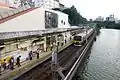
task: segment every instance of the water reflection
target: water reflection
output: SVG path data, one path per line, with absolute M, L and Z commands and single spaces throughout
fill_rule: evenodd
M 88 56 L 84 62 L 83 64 L 82 62 L 82 66 L 79 67 L 78 71 L 73 79 L 74 80 L 120 80 L 120 40 L 119 42 L 120 38 L 120 32 L 119 30 L 109 29 L 110 30 L 106 29 L 102 29 L 100 34 L 97 38 L 96 42 L 94 42 L 93 46 L 91 48 L 91 53 L 88 53 Z

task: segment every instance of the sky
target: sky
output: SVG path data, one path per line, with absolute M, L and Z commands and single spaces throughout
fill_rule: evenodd
M 94 19 L 99 16 L 107 17 L 111 14 L 114 14 L 116 18 L 120 19 L 120 0 L 61 0 L 59 1 L 65 5 L 65 6 L 70 7 L 73 5 L 75 6 L 80 13 L 81 15 L 89 20 L 90 18 Z

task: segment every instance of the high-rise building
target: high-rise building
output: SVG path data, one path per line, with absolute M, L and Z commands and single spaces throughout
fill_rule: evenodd
M 115 23 L 120 23 L 120 20 L 117 18 L 115 18 Z
M 13 7 L 16 8 L 20 6 L 21 4 L 21 0 L 0 0 L 0 3 L 4 4 L 8 4 L 9 7 Z
M 112 13 L 109 17 L 109 21 L 115 21 L 114 15 Z
M 62 11 L 63 10 L 65 9 L 65 5 L 60 3 L 59 2 L 59 7 Z
M 116 20 L 113 14 L 109 15 L 109 17 L 106 17 L 106 21 L 116 21 Z
M 109 17 L 106 17 L 106 21 L 109 21 Z
M 14 7 L 15 8 L 23 6 L 28 4 L 29 5 L 33 7 L 42 7 L 47 9 L 58 8 L 60 7 L 59 2 L 59 0 L 0 0 L 0 3 L 5 3 L 9 4 L 10 7 Z
M 104 18 L 101 16 L 98 17 L 98 19 L 97 17 L 95 21 L 104 21 Z
M 32 6 L 37 7 L 42 7 L 47 9 L 58 8 L 59 8 L 59 0 L 24 0 L 22 1 L 23 3 L 21 4 L 25 5 L 23 4 L 26 3 Z M 23 1 L 24 1 L 25 2 L 23 2 Z
M 89 19 L 90 22 L 94 21 L 92 20 L 94 19 Z
M 8 5 L 9 3 L 10 7 L 12 7 L 16 8 L 21 6 L 21 0 L 8 0 Z

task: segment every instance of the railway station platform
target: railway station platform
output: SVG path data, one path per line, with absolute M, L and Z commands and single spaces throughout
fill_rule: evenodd
M 2 72 L 1 71 L 0 80 L 13 80 L 17 77 L 23 74 L 33 68 L 41 63 L 51 57 L 52 52 L 57 51 L 56 50 L 57 48 L 53 48 L 53 49 L 54 50 L 50 51 L 50 47 L 47 52 L 41 52 L 39 56 L 39 59 L 38 59 L 35 57 L 33 57 L 33 60 L 28 60 L 21 62 L 21 66 L 19 67 L 18 67 L 15 65 L 13 70 L 6 70 Z M 58 51 L 58 53 L 67 47 L 72 44 L 73 40 L 69 41 L 65 44 L 62 46 L 58 46 Z

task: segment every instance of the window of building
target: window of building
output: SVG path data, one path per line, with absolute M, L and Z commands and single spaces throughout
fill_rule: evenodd
M 61 20 L 61 23 L 63 23 L 63 20 Z
M 58 15 L 56 13 L 48 12 L 50 11 L 45 11 L 45 28 L 57 28 L 58 26 Z
M 47 18 L 50 20 L 51 20 L 51 17 Z
M 64 24 L 65 26 L 65 21 Z

